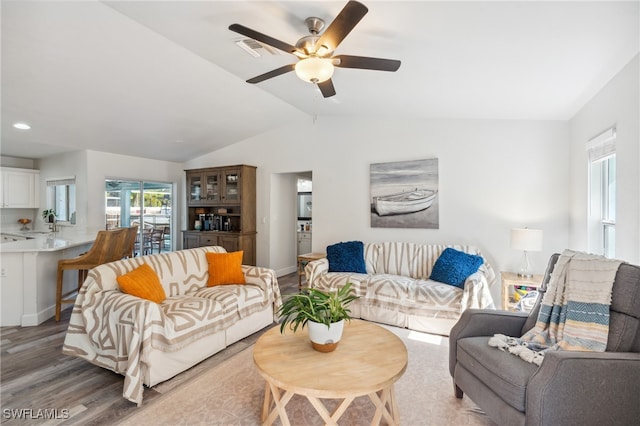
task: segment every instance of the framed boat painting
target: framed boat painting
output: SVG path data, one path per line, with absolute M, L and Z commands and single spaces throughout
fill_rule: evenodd
M 376 163 L 370 165 L 370 180 L 371 202 L 370 208 L 371 218 L 371 227 L 439 229 L 438 164 L 438 159 L 428 159 L 398 162 Z

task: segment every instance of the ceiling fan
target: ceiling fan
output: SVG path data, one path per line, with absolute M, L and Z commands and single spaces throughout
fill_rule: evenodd
M 321 35 L 320 33 L 325 23 L 322 19 L 315 17 L 306 18 L 305 22 L 311 35 L 305 36 L 299 39 L 294 46 L 239 24 L 230 24 L 229 29 L 240 34 L 298 57 L 299 61 L 294 64 L 289 64 L 250 79 L 246 82 L 254 84 L 295 70 L 298 77 L 305 81 L 316 84 L 325 98 L 334 96 L 336 92 L 331 79 L 335 67 L 363 69 L 382 71 L 396 71 L 402 63 L 396 60 L 347 55 L 332 55 L 339 45 L 364 16 L 368 11 L 367 7 L 354 0 L 348 2 L 334 20 Z

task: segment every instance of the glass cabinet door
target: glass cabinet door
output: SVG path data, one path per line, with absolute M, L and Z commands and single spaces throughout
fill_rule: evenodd
M 190 174 L 188 177 L 189 199 L 191 203 L 195 202 L 196 203 L 200 202 L 202 195 L 202 174 Z
M 206 181 L 206 195 L 205 197 L 208 202 L 213 201 L 215 202 L 220 201 L 221 197 L 220 190 L 220 177 L 218 173 L 205 173 L 204 178 Z
M 229 202 L 240 201 L 240 189 L 239 182 L 240 176 L 239 171 L 235 170 L 224 171 L 225 187 L 225 201 Z

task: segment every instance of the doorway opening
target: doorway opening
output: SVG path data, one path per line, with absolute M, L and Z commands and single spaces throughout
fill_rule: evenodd
M 313 210 L 312 193 L 312 177 L 311 172 L 298 175 L 297 182 L 297 218 L 296 229 L 298 233 L 297 255 L 307 254 L 312 252 L 312 214 Z
M 111 179 L 105 179 L 105 229 L 111 229 L 138 225 L 139 231 L 135 249 L 135 255 L 141 255 L 172 251 L 174 238 L 172 232 L 172 197 L 173 189 L 171 183 L 137 181 L 133 180 Z

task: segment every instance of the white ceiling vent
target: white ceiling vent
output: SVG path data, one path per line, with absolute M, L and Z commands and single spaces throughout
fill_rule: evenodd
M 277 55 L 280 53 L 276 49 L 272 48 L 257 41 L 249 38 L 243 38 L 245 39 L 240 39 L 235 42 L 238 46 L 254 57 L 259 57 L 264 54 Z

